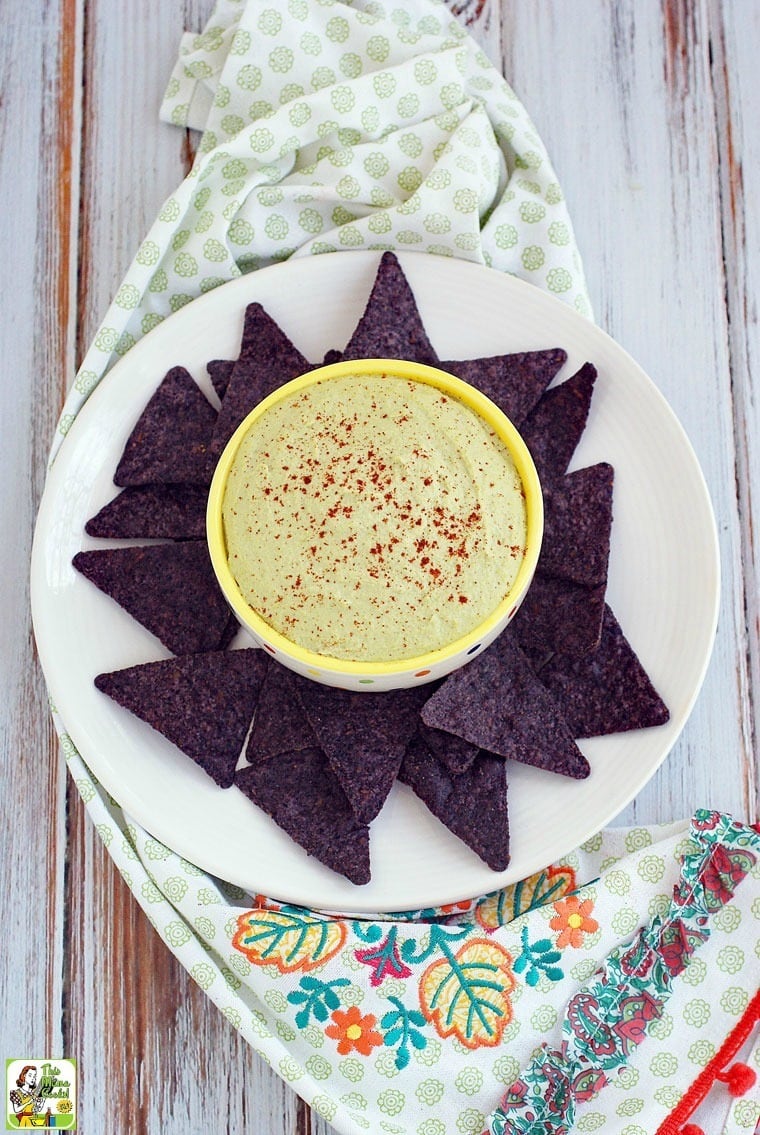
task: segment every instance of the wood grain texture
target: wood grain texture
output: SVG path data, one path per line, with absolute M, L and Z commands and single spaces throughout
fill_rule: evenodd
M 240 1135 L 330 1135 L 331 1130 L 247 1046 L 159 941 L 96 835 L 59 756 L 32 644 L 27 581 L 31 533 L 53 430 L 67 384 L 155 212 L 186 171 L 193 139 L 157 121 L 157 109 L 182 30 L 202 28 L 212 0 L 132 0 L 49 0 L 45 5 L 9 9 L 0 32 L 3 85 L 0 125 L 0 269 L 3 444 L 0 477 L 14 492 L 1 494 L 0 588 L 2 739 L 3 826 L 0 865 L 5 931 L 0 960 L 0 1037 L 5 1055 L 74 1055 L 81 1061 L 80 1131 L 191 1135 L 226 1129 Z M 450 0 L 450 6 L 504 71 L 532 115 L 554 161 L 576 228 L 598 322 L 642 363 L 679 414 L 702 464 L 715 507 L 722 547 L 723 593 L 715 653 L 698 703 L 673 753 L 620 822 L 665 822 L 705 803 L 753 820 L 758 814 L 757 738 L 760 691 L 760 444 L 758 296 L 760 149 L 756 125 L 760 107 L 760 10 L 752 0 L 617 0 Z M 134 178 L 133 151 L 140 151 L 143 176 Z

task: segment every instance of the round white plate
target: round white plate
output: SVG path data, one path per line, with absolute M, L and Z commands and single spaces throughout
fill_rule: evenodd
M 480 894 L 520 879 L 558 859 L 613 819 L 654 773 L 680 734 L 702 682 L 715 633 L 719 587 L 717 536 L 710 502 L 698 462 L 675 416 L 648 377 L 611 338 L 556 299 L 519 280 L 467 262 L 417 254 L 399 255 L 433 344 L 443 360 L 560 346 L 569 354 L 559 382 L 589 359 L 599 369 L 589 422 L 572 468 L 607 459 L 615 466 L 614 511 L 608 601 L 672 714 L 667 726 L 583 741 L 593 771 L 582 783 L 514 763 L 508 772 L 513 857 L 508 871 L 495 874 L 442 826 L 407 788 L 397 784 L 371 830 L 372 882 L 357 888 L 307 855 L 236 789 L 222 790 L 170 743 L 94 688 L 97 673 L 169 656 L 158 641 L 71 567 L 77 550 L 106 545 L 84 536 L 84 523 L 116 493 L 111 477 L 128 435 L 151 394 L 171 365 L 185 365 L 209 394 L 205 362 L 237 354 L 246 303 L 258 299 L 310 360 L 320 361 L 326 349 L 343 346 L 361 314 L 374 279 L 379 253 L 359 252 L 293 260 L 237 279 L 184 307 L 145 337 L 115 366 L 82 408 L 50 472 L 39 514 L 32 559 L 32 609 L 39 653 L 52 699 L 83 758 L 106 790 L 150 833 L 199 866 L 250 891 L 309 906 L 356 912 L 400 910 L 441 904 Z

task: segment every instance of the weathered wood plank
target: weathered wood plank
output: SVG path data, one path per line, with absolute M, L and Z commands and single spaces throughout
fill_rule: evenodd
M 706 3 L 552 3 L 537 5 L 524 1 L 505 5 L 505 70 L 536 121 L 566 192 L 599 323 L 644 366 L 676 410 L 700 459 L 714 503 L 722 544 L 724 580 L 719 635 L 704 687 L 683 734 L 669 760 L 621 818 L 621 822 L 669 820 L 704 803 L 746 816 L 751 809 L 741 768 L 748 760 L 749 713 L 745 679 L 736 661 L 744 654 L 737 619 L 742 609 L 740 526 L 735 492 L 734 413 L 724 292 L 725 282 L 718 169 L 723 156 L 716 144 L 708 10 Z
M 709 7 L 710 39 L 720 177 L 721 214 L 734 420 L 737 507 L 739 514 L 738 558 L 743 577 L 743 608 L 736 611 L 738 645 L 737 668 L 742 684 L 743 761 L 741 771 L 744 789 L 757 817 L 760 812 L 760 775 L 758 771 L 758 715 L 760 711 L 760 547 L 760 495 L 757 476 L 760 469 L 760 403 L 756 377 L 760 370 L 760 331 L 758 324 L 760 221 L 755 204 L 760 193 L 760 148 L 754 123 L 760 101 L 760 73 L 757 67 L 757 44 L 760 40 L 760 9 L 752 3 L 740 3 Z
M 67 1 L 7 22 L 0 40 L 0 66 L 3 76 L 3 114 L 0 118 L 0 247 L 0 293 L 3 305 L 0 340 L 5 379 L 1 386 L 3 441 L 0 451 L 0 475 L 3 482 L 0 553 L 0 622 L 3 642 L 0 711 L 3 720 L 0 770 L 6 834 L 0 859 L 0 876 L 6 920 L 0 962 L 0 1034 L 5 1054 L 63 1054 L 61 1021 L 65 850 L 65 771 L 58 756 L 44 688 L 34 657 L 29 613 L 28 574 L 31 534 L 65 375 L 73 360 L 73 308 L 69 269 L 76 242 L 76 119 L 73 96 L 77 79 L 80 36 L 76 0 Z

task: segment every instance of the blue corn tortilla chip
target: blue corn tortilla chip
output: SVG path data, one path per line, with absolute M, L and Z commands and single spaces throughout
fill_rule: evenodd
M 596 651 L 578 659 L 556 654 L 540 671 L 540 680 L 560 704 L 571 732 L 578 738 L 590 737 L 662 725 L 669 721 L 669 711 L 627 640 L 612 610 L 606 606 L 601 641 Z
M 370 823 L 379 812 L 396 778 L 407 744 L 416 730 L 419 711 L 428 694 L 422 687 L 376 694 L 335 689 L 297 677 L 295 687 L 300 704 L 357 818 L 364 823 Z
M 253 763 L 275 757 L 282 753 L 294 753 L 318 747 L 315 735 L 301 708 L 295 689 L 295 678 L 292 672 L 274 662 L 268 670 L 257 708 L 256 715 L 249 738 L 246 755 L 248 760 Z
M 330 349 L 325 354 L 322 365 L 331 365 L 342 360 L 343 356 L 343 352 L 336 349 Z
M 133 487 L 125 489 L 85 524 L 85 531 L 89 536 L 104 538 L 159 538 L 180 540 L 205 538 L 206 524 L 207 489 L 201 485 L 171 484 Z
M 181 543 L 101 549 L 76 553 L 73 566 L 102 591 L 113 599 L 165 645 L 172 653 L 180 655 L 219 650 L 228 645 L 236 630 L 236 623 L 217 584 L 205 541 L 186 541 Z
M 232 785 L 235 771 L 255 709 L 268 660 L 260 650 L 248 649 L 237 651 L 210 652 L 139 665 L 96 676 L 95 683 L 97 688 L 167 738 L 196 763 L 224 789 Z
M 419 739 L 442 764 L 453 774 L 461 774 L 469 769 L 480 751 L 478 747 L 453 734 L 429 727 L 419 718 L 417 734 Z
M 509 633 L 514 636 L 536 671 L 552 654 L 561 653 L 578 657 L 596 649 L 601 638 L 606 585 L 587 586 L 537 572 L 519 610 L 509 627 Z
M 288 381 L 305 373 L 313 368 L 284 332 L 259 303 L 252 303 L 246 308 L 240 354 L 228 382 L 211 440 L 210 449 L 217 460 L 230 437 L 240 423 L 254 407 L 268 395 Z
M 228 385 L 236 364 L 236 360 L 225 360 L 220 359 L 210 361 L 205 365 L 213 387 L 220 400 L 224 398 Z
M 210 484 L 213 468 L 209 447 L 218 414 L 186 369 L 175 366 L 168 372 L 147 404 L 128 439 L 114 475 L 114 483 L 120 487 L 154 484 Z
M 538 566 L 542 573 L 590 586 L 606 584 L 608 571 L 612 520 L 614 469 L 607 463 L 601 463 L 572 472 L 555 485 L 544 489 L 544 537 Z
M 450 360 L 439 363 L 441 368 L 477 388 L 501 409 L 515 426 L 519 428 L 566 360 L 566 352 L 560 348 L 537 351 L 464 360 Z
M 291 753 L 282 753 L 276 759 L 259 762 L 239 771 L 235 777 L 235 785 L 310 855 L 329 868 L 343 875 L 358 886 L 370 882 L 369 831 L 367 825 L 357 820 L 321 749 L 313 748 Z
M 450 675 L 422 708 L 421 715 L 425 725 L 452 733 L 489 752 L 580 780 L 590 773 L 588 762 L 576 745 L 558 704 L 536 676 L 525 655 L 509 634 L 502 634 L 491 646 L 467 665 Z
M 592 363 L 585 363 L 577 373 L 560 385 L 546 391 L 520 427 L 521 434 L 531 453 L 542 484 L 547 485 L 560 479 L 566 472 L 586 425 L 597 372 Z
M 342 354 L 343 359 L 380 358 L 405 359 L 434 366 L 438 364 L 438 357 L 430 342 L 421 319 L 414 295 L 395 255 L 386 251 L 382 256 L 366 308 Z
M 455 775 L 431 752 L 418 735 L 409 743 L 398 778 L 408 785 L 436 817 L 483 860 L 492 870 L 503 871 L 510 862 L 506 766 L 500 757 L 481 753 L 466 772 Z

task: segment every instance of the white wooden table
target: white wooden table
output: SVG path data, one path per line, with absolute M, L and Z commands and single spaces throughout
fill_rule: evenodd
M 211 9 L 210 0 L 42 0 L 5 6 L 0 24 L 0 231 L 2 403 L 0 586 L 2 745 L 0 1048 L 5 1056 L 66 1054 L 80 1061 L 80 1131 L 196 1135 L 225 1130 L 241 1135 L 301 1135 L 330 1131 L 250 1050 L 159 941 L 111 863 L 64 773 L 31 638 L 27 578 L 32 525 L 44 478 L 45 458 L 66 387 L 145 230 L 164 199 L 187 170 L 195 139 L 157 121 L 159 102 L 183 29 L 200 30 Z M 526 103 L 552 156 L 575 222 L 598 321 L 646 368 L 680 417 L 701 461 L 714 503 L 722 549 L 723 589 L 718 637 L 707 679 L 689 722 L 668 761 L 621 818 L 622 823 L 668 821 L 705 804 L 756 821 L 760 639 L 760 427 L 758 301 L 760 277 L 760 5 L 751 0 L 449 0 Z M 142 177 L 134 177 L 131 151 L 142 153 Z

